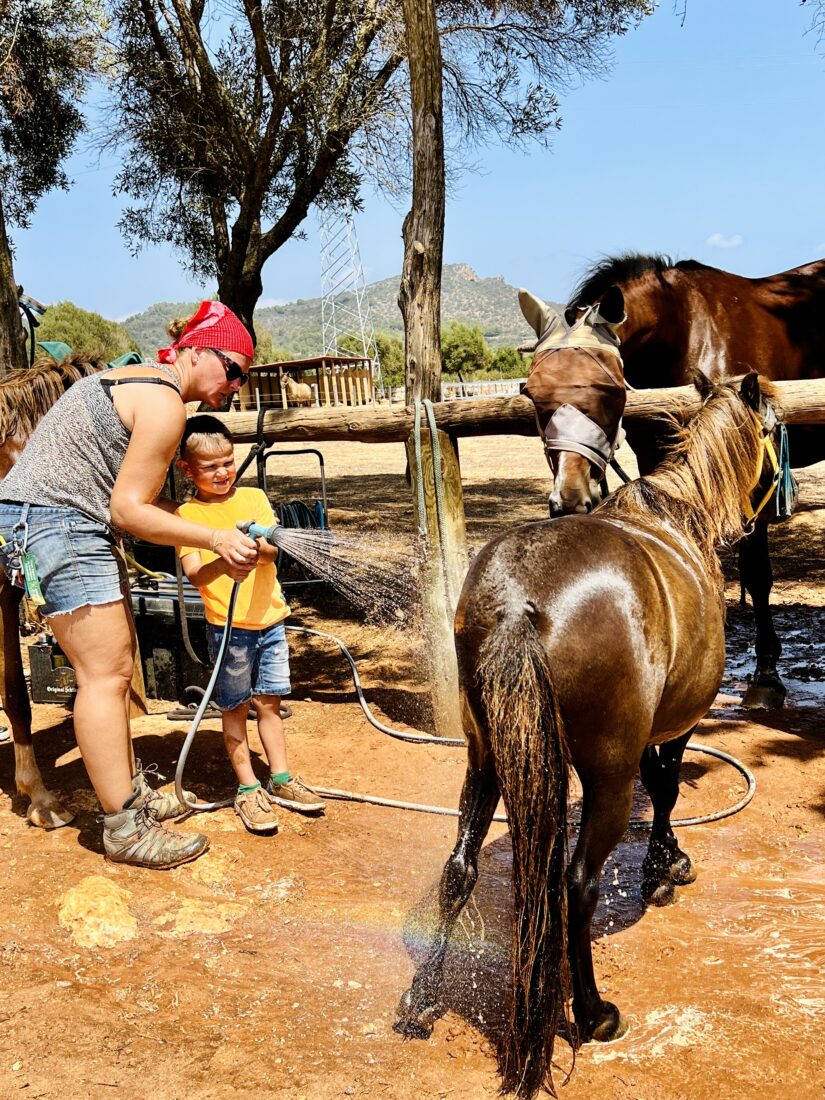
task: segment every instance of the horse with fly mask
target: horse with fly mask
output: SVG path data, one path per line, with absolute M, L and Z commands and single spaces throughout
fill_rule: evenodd
M 523 314 L 537 334 L 538 341 L 528 380 L 521 391 L 535 404 L 537 424 L 554 481 L 548 504 L 551 516 L 590 512 L 606 494 L 605 471 L 623 437 L 621 422 L 627 396 L 617 332 L 624 319 L 624 304 L 620 290 L 606 295 L 600 302 L 581 312 L 571 321 L 525 290 L 519 290 L 519 301 Z

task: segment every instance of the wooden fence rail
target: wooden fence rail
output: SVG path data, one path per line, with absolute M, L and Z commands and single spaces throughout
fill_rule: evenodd
M 413 428 L 413 410 L 409 407 L 364 406 L 353 408 L 300 408 L 266 411 L 262 428 L 267 442 L 325 441 L 345 440 L 376 443 L 406 441 Z M 517 396 L 470 399 L 434 404 L 437 426 L 455 437 L 494 435 L 533 435 L 536 430 L 534 408 L 528 398 Z M 651 419 L 667 413 L 687 418 L 700 408 L 700 399 L 694 387 L 632 391 L 627 394 L 626 420 Z M 825 424 L 825 379 L 775 383 L 787 424 Z M 251 412 L 218 413 L 230 426 L 237 442 L 255 442 L 257 415 Z

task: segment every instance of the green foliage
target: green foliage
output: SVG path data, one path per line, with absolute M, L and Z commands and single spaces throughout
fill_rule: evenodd
M 295 357 L 289 349 L 275 344 L 271 332 L 262 326 L 257 329 L 257 340 L 255 350 L 254 364 L 269 364 L 289 361 Z
M 520 378 L 526 376 L 528 369 L 527 361 L 516 348 L 506 347 L 498 350 L 492 354 L 489 370 L 492 375 L 500 375 L 505 378 Z
M 141 351 L 138 343 L 126 328 L 121 324 L 107 320 L 97 313 L 84 310 L 70 302 L 65 301 L 51 305 L 40 321 L 40 325 L 35 331 L 35 340 L 59 340 L 68 344 L 73 350 L 85 353 L 102 353 L 106 360 L 110 361 L 129 351 Z
M 382 377 L 386 387 L 395 387 L 403 385 L 405 380 L 404 363 L 404 345 L 403 340 L 393 335 L 378 330 L 375 335 L 377 349 L 381 365 Z
M 101 38 L 102 13 L 95 0 L 6 0 L 0 3 L 0 195 L 7 220 L 26 227 L 39 198 L 52 188 L 69 186 L 61 163 L 69 153 L 85 123 L 79 108 L 89 76 L 94 71 Z
M 466 379 L 471 375 L 484 372 L 488 369 L 491 356 L 484 340 L 483 334 L 479 328 L 458 322 L 452 322 L 444 327 L 441 338 L 442 348 L 442 369 L 445 374 L 460 374 Z
M 445 326 L 442 332 L 442 370 L 445 375 L 459 377 L 466 381 L 496 378 L 520 378 L 526 375 L 527 367 L 522 355 L 513 347 L 503 347 L 494 351 L 488 347 L 481 329 L 459 322 L 454 322 Z
M 173 320 L 179 318 L 187 318 L 193 315 L 200 303 L 194 302 L 160 302 L 149 307 L 140 313 L 125 318 L 124 324 L 133 335 L 144 355 L 153 357 L 158 349 L 169 344 L 170 340 L 167 331 L 167 325 Z
M 186 262 L 217 279 L 221 298 L 249 321 L 261 291 L 260 272 L 268 257 L 297 233 L 312 204 L 358 209 L 362 169 L 350 151 L 350 140 L 373 119 L 396 109 L 389 87 L 403 60 L 402 37 L 382 33 L 398 13 L 394 5 L 366 0 L 339 2 L 207 0 L 167 5 L 157 0 L 112 0 L 117 35 L 118 71 L 112 98 L 114 137 L 125 153 L 118 185 L 133 200 L 119 225 L 135 251 L 150 243 L 171 243 Z

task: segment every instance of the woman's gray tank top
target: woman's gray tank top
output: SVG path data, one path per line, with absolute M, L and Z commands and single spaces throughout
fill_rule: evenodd
M 106 371 L 76 381 L 44 416 L 26 444 L 21 456 L 0 484 L 0 500 L 74 509 L 116 531 L 111 522 L 110 505 L 112 491 L 130 440 L 130 435 L 120 419 L 110 396 L 102 382 L 111 372 Z M 175 387 L 180 393 L 180 382 L 174 371 L 162 364 L 152 364 L 174 380 Z

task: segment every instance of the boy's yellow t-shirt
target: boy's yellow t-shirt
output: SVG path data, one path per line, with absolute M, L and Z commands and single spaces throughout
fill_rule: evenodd
M 240 584 L 233 619 L 233 626 L 245 629 L 263 630 L 285 619 L 291 613 L 282 594 L 274 562 L 261 564 Z M 230 498 L 224 501 L 206 503 L 194 499 L 179 506 L 175 512 L 183 518 L 216 529 L 234 529 L 238 522 L 251 520 L 264 526 L 269 526 L 276 522 L 271 506 L 265 494 L 258 488 L 240 487 L 235 489 Z M 222 575 L 210 584 L 198 589 L 204 603 L 207 621 L 214 626 L 226 625 L 230 597 L 234 581 L 227 575 Z M 202 548 L 180 547 L 177 552 L 181 558 L 191 553 L 199 553 L 203 564 L 209 564 L 219 556 Z

